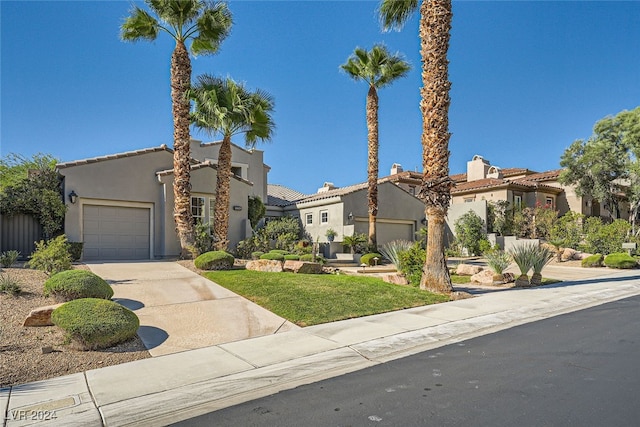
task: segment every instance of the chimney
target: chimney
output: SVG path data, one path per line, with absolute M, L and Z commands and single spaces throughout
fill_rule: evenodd
M 390 174 L 393 175 L 403 172 L 403 169 L 401 165 L 402 164 L 394 163 L 391 168 L 391 170 Z
M 484 159 L 481 155 L 474 155 L 473 159 L 467 163 L 467 182 L 469 182 L 484 179 L 486 178 L 490 167 L 489 161 Z
M 337 188 L 333 183 L 329 182 L 325 182 L 322 187 L 318 189 L 317 193 L 324 193 Z

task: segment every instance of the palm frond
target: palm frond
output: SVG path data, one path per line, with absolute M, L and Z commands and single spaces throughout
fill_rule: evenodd
M 512 260 L 510 255 L 503 251 L 492 251 L 485 254 L 487 261 L 488 266 L 497 274 L 502 274 L 506 268 L 508 268 Z
M 418 0 L 382 0 L 379 10 L 379 15 L 381 24 L 384 31 L 395 30 L 399 31 L 409 19 L 416 9 L 418 9 Z
M 138 7 L 134 7 L 129 17 L 125 19 L 121 27 L 121 39 L 124 41 L 130 41 L 134 42 L 142 39 L 147 40 L 155 40 L 157 36 L 160 27 L 158 21 L 146 11 Z

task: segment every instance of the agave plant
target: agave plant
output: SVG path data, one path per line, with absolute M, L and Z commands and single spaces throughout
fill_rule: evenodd
M 404 240 L 395 240 L 385 244 L 380 250 L 380 253 L 394 265 L 398 271 L 401 270 L 400 261 L 400 253 L 407 251 L 412 248 L 412 243 L 408 241 Z
M 505 269 L 510 265 L 512 261 L 511 256 L 507 253 L 501 250 L 491 251 L 486 253 L 485 256 L 488 266 L 498 275 L 502 275 Z
M 547 248 L 543 247 L 537 247 L 534 253 L 535 255 L 532 261 L 533 274 L 531 280 L 531 285 L 534 286 L 540 285 L 542 282 L 542 277 L 541 272 L 544 267 L 554 256 L 553 252 Z
M 539 246 L 535 244 L 525 244 L 514 247 L 509 253 L 517 265 L 520 271 L 521 275 L 517 278 L 515 283 L 516 287 L 526 287 L 530 285 L 527 273 L 532 268 L 536 258 L 536 253 L 539 248 Z

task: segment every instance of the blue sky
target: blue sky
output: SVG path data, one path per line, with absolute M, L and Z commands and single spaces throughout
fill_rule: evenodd
M 540 171 L 558 168 L 560 155 L 576 139 L 589 137 L 594 123 L 603 117 L 640 105 L 640 2 L 590 1 L 454 1 L 453 29 L 449 55 L 452 86 L 450 117 L 450 173 L 464 172 L 468 160 L 478 153 L 500 167 L 525 167 Z M 311 194 L 327 180 L 341 187 L 366 180 L 365 84 L 349 79 L 339 68 L 357 46 L 368 48 L 379 41 L 404 54 L 415 69 L 405 78 L 380 91 L 380 175 L 385 176 L 395 161 L 408 170 L 421 170 L 419 91 L 421 85 L 417 15 L 399 32 L 381 33 L 376 14 L 378 1 L 230 1 L 235 23 L 219 54 L 193 59 L 193 78 L 204 73 L 228 76 L 272 93 L 276 103 L 276 133 L 272 142 L 260 146 L 271 169 L 268 180 Z M 1 1 L 1 26 L 1 156 L 14 152 L 29 156 L 42 151 L 66 161 L 173 143 L 168 65 L 174 42 L 164 33 L 154 42 L 126 43 L 119 41 L 119 28 L 132 3 L 123 1 Z M 193 137 L 208 141 L 210 136 L 193 132 Z

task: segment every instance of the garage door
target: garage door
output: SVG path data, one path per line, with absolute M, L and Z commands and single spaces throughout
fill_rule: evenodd
M 150 252 L 150 209 L 126 207 L 86 205 L 83 208 L 83 237 L 84 245 L 83 260 L 115 260 L 148 259 Z

